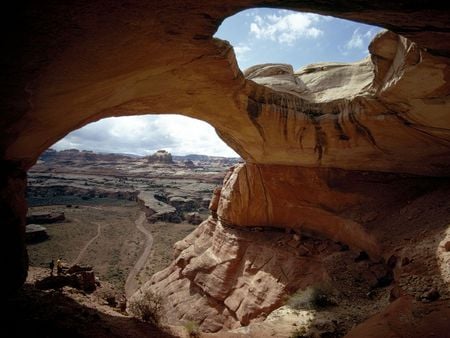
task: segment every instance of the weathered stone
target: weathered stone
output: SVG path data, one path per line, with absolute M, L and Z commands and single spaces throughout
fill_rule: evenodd
M 286 292 L 291 292 L 323 278 L 324 272 L 317 260 L 313 258 L 298 257 L 280 247 L 270 246 L 274 235 L 269 232 L 251 232 L 228 228 L 211 218 L 203 223 L 187 237 L 175 245 L 177 258 L 168 268 L 154 275 L 150 281 L 145 284 L 139 292 L 132 296 L 129 302 L 138 302 L 149 292 L 160 294 L 164 300 L 163 309 L 167 322 L 174 323 L 183 317 L 201 323 L 200 329 L 214 332 L 225 327 L 233 327 L 247 324 L 264 316 L 283 303 Z M 290 235 L 277 233 L 287 239 Z
M 64 212 L 43 212 L 39 213 L 35 213 L 28 215 L 27 216 L 26 220 L 28 224 L 49 224 L 54 223 L 61 222 L 65 220 L 65 217 Z
M 266 1 L 240 0 L 228 2 L 170 1 L 135 1 L 129 4 L 118 4 L 102 0 L 88 2 L 29 2 L 17 11 L 3 11 L 9 20 L 2 20 L 9 34 L 2 47 L 2 115 L 0 139 L 0 211 L 4 228 L 3 257 L 8 257 L 3 270 L 8 271 L 7 292 L 23 284 L 26 273 L 27 259 L 24 243 L 26 171 L 44 150 L 72 130 L 105 117 L 139 114 L 176 112 L 208 121 L 222 138 L 247 161 L 248 165 L 237 167 L 226 182 L 218 205 L 211 208 L 220 220 L 207 222 L 177 246 L 177 260 L 167 269 L 154 276 L 135 297 L 141 297 L 149 287 L 166 294 L 168 319 L 175 322 L 190 316 L 202 323 L 202 328 L 213 331 L 251 322 L 277 306 L 288 291 L 319 277 L 320 270 L 306 257 L 296 257 L 284 247 L 275 247 L 273 236 L 266 240 L 242 235 L 244 227 L 287 227 L 315 232 L 367 252 L 371 257 L 380 255 L 380 244 L 351 211 L 359 205 L 375 203 L 376 191 L 364 193 L 341 187 L 344 179 L 336 179 L 335 174 L 344 176 L 352 183 L 352 174 L 335 171 L 326 172 L 316 168 L 332 168 L 442 176 L 450 175 L 449 61 L 450 51 L 449 13 L 444 6 L 428 2 L 348 1 L 336 5 L 336 1 Z M 258 66 L 243 74 L 238 68 L 233 49 L 228 43 L 212 38 L 223 19 L 243 9 L 260 6 L 280 7 L 321 13 L 378 25 L 393 30 L 377 35 L 369 47 L 370 57 L 352 64 L 315 64 L 296 71 L 285 65 Z M 414 305 L 400 297 L 382 314 L 350 333 L 350 337 L 367 337 L 367 326 L 380 336 L 426 336 L 430 328 L 426 320 L 412 316 Z M 443 308 L 433 322 L 439 336 L 448 333 L 448 309 Z M 222 226 L 221 222 L 242 229 L 238 232 Z M 304 266 L 308 276 L 297 271 L 299 265 Z M 10 29 L 9 22 L 14 22 L 20 29 Z M 414 318 L 418 324 L 409 322 L 403 319 Z M 400 334 L 394 332 L 398 327 L 405 331 Z
M 43 241 L 47 239 L 49 237 L 46 231 L 47 229 L 44 227 L 40 225 L 36 224 L 27 224 L 25 228 L 25 238 L 28 243 L 33 243 Z
M 177 212 L 177 210 L 172 206 L 156 199 L 154 193 L 146 191 L 141 191 L 137 197 L 138 204 L 142 207 L 147 216 L 147 220 L 152 223 L 159 221 L 165 221 L 177 223 L 181 222 L 181 219 Z
M 340 216 L 339 210 L 358 204 L 361 197 L 354 193 L 347 193 L 330 189 L 330 185 L 337 184 L 341 177 L 330 175 L 325 172 L 294 167 L 246 164 L 236 166 L 229 177 L 225 177 L 217 212 L 219 219 L 226 224 L 235 224 L 241 226 L 271 226 L 275 224 L 279 227 L 312 231 L 324 235 L 328 238 L 347 243 L 351 246 L 362 249 L 375 257 L 379 254 L 379 249 L 374 239 L 364 229 L 362 225 L 351 219 Z M 299 191 L 303 193 L 293 193 Z
M 189 198 L 184 198 L 180 196 L 172 196 L 174 197 L 170 197 L 168 203 L 174 207 L 180 212 L 185 211 L 191 211 L 196 209 L 197 207 L 197 203 L 193 200 Z
M 190 223 L 191 224 L 197 225 L 201 223 L 203 221 L 201 217 L 198 212 L 191 212 L 193 213 L 188 213 L 186 216 L 186 221 Z
M 165 150 L 159 150 L 156 152 L 148 157 L 148 162 L 151 163 L 158 164 L 156 163 L 167 164 L 173 164 L 172 155 L 168 152 Z

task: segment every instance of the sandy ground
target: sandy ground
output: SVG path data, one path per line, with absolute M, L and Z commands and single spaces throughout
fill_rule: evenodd
M 68 208 L 62 205 L 44 206 L 30 208 L 31 212 L 52 211 L 64 212 L 66 217 L 65 222 L 45 225 L 50 236 L 48 240 L 28 246 L 31 266 L 47 268 L 51 259 L 62 257 L 64 262 L 68 264 L 74 263 L 91 265 L 101 280 L 109 282 L 114 286 L 116 293 L 121 294 L 126 293 L 125 283 L 128 282 L 128 297 L 156 272 L 161 270 L 169 265 L 173 257 L 172 252 L 173 244 L 188 235 L 196 226 L 184 222 L 176 224 L 172 223 L 159 222 L 152 224 L 148 224 L 143 214 L 135 202 L 123 202 L 123 205 L 79 205 Z
M 128 299 L 138 289 L 137 276 L 147 261 L 151 252 L 153 243 L 153 238 L 151 234 L 144 226 L 146 222 L 146 217 L 143 211 L 135 222 L 136 227 L 146 238 L 145 246 L 143 251 L 141 255 L 134 265 L 130 270 L 125 283 L 125 294 Z

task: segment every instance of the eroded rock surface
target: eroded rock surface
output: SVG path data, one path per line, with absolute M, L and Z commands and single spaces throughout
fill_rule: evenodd
M 148 157 L 148 162 L 151 163 L 155 163 L 170 164 L 174 163 L 172 159 L 172 155 L 168 152 L 165 150 L 159 150 L 156 152 Z
M 426 222 L 414 223 L 422 214 L 412 214 L 411 219 L 399 217 L 391 207 L 421 194 L 401 173 L 446 177 L 450 174 L 449 62 L 450 53 L 449 12 L 445 4 L 415 2 L 369 1 L 340 2 L 338 7 L 335 1 L 256 1 L 251 0 L 199 2 L 190 0 L 112 2 L 95 0 L 88 3 L 49 2 L 28 4 L 4 12 L 10 20 L 2 20 L 5 32 L 11 32 L 10 21 L 14 22 L 16 35 L 6 35 L 2 57 L 2 106 L 5 113 L 1 122 L 0 151 L 1 160 L 0 211 L 5 222 L 5 257 L 13 257 L 4 268 L 9 271 L 8 290 L 18 287 L 25 279 L 27 263 L 24 242 L 26 172 L 45 149 L 72 130 L 104 117 L 153 113 L 158 114 L 175 112 L 207 121 L 216 128 L 219 135 L 246 160 L 247 164 L 231 172 L 221 193 L 215 194 L 211 205 L 216 218 L 202 224 L 196 232 L 178 245 L 176 261 L 167 269 L 156 275 L 140 292 L 153 289 L 165 292 L 169 308 L 164 311 L 175 321 L 194 316 L 205 330 L 215 331 L 223 327 L 233 327 L 258 320 L 281 303 L 283 295 L 313 279 L 323 277 L 320 263 L 310 257 L 301 259 L 289 251 L 275 246 L 277 235 L 247 233 L 246 229 L 254 227 L 309 231 L 330 241 L 344 241 L 351 247 L 366 250 L 371 258 L 386 254 L 385 247 L 390 238 L 379 233 L 407 232 L 404 223 L 425 227 Z M 262 5 L 315 12 L 378 25 L 392 30 L 378 35 L 369 46 L 369 58 L 353 64 L 317 64 L 295 71 L 287 65 L 267 65 L 254 67 L 243 74 L 238 68 L 232 47 L 226 42 L 211 38 L 222 20 L 241 10 Z M 388 209 L 404 222 L 383 228 Z M 294 267 L 314 268 L 315 273 L 304 275 Z M 423 178 L 413 182 L 420 186 L 433 184 Z M 414 240 L 422 244 L 421 236 L 417 233 Z M 385 174 L 368 174 L 363 171 L 377 171 Z
M 338 291 L 340 320 L 346 324 L 339 328 L 347 332 L 353 323 L 358 323 L 386 306 L 390 291 L 393 300 L 405 293 L 419 297 L 431 287 L 444 291 L 449 283 L 441 279 L 439 270 L 427 263 L 434 248 L 433 244 L 450 221 L 444 196 L 448 190 L 448 179 L 437 180 L 408 175 L 386 174 L 371 172 L 354 172 L 332 169 L 314 169 L 246 164 L 236 166 L 226 175 L 222 189 L 216 190 L 210 206 L 213 216 L 202 224 L 190 235 L 175 245 L 174 261 L 168 268 L 154 275 L 129 302 L 139 302 L 148 295 L 159 294 L 164 300 L 162 315 L 166 323 L 177 325 L 192 321 L 198 323 L 203 331 L 214 332 L 251 324 L 251 330 L 271 312 L 284 304 L 295 291 L 329 281 Z M 413 212 L 420 203 L 428 210 L 421 218 L 411 221 Z M 417 263 L 400 268 L 401 257 L 408 257 L 408 251 Z M 426 219 L 429 225 L 427 239 L 421 233 L 420 226 Z M 436 213 L 430 206 L 438 202 L 443 210 Z M 417 252 L 407 245 L 418 245 L 416 241 L 423 243 Z M 366 309 L 358 315 L 353 314 L 355 306 Z M 426 195 L 437 190 L 434 199 Z M 410 205 L 412 200 L 420 199 L 423 194 L 423 200 Z M 409 281 L 408 273 L 418 275 Z M 429 266 L 427 275 L 422 269 L 425 265 Z M 410 242 L 406 245 L 402 240 L 406 236 Z M 397 227 L 394 232 L 391 228 L 393 223 Z M 436 279 L 432 284 L 425 282 Z M 446 188 L 439 192 L 441 185 Z
M 19 66 L 15 77 L 23 76 L 20 82 L 12 79 L 9 88 L 14 89 L 28 83 L 21 91 L 4 96 L 15 110 L 11 110 L 1 141 L 4 158 L 27 170 L 42 152 L 69 131 L 104 117 L 153 113 L 158 114 L 175 112 L 207 121 L 215 127 L 219 135 L 248 162 L 263 164 L 290 165 L 399 172 L 433 175 L 449 175 L 449 143 L 448 94 L 449 60 L 444 54 L 449 17 L 447 12 L 430 9 L 427 16 L 415 8 L 406 12 L 407 4 L 400 4 L 389 11 L 378 3 L 369 9 L 360 6 L 336 9 L 332 2 L 321 3 L 323 13 L 380 24 L 405 34 L 410 40 L 390 32 L 379 34 L 371 44 L 369 58 L 353 64 L 317 64 L 295 71 L 288 65 L 269 65 L 253 67 L 243 73 L 238 69 L 232 47 L 227 43 L 211 37 L 222 19 L 235 12 L 259 3 L 251 1 L 237 1 L 232 4 L 201 4 L 175 1 L 169 6 L 138 1 L 129 7 L 115 7 L 95 0 L 89 8 L 80 9 L 80 14 L 67 17 L 68 13 L 77 13 L 76 5 L 54 4 L 27 9 L 32 13 L 22 52 L 33 72 L 11 61 L 11 74 Z M 46 25 L 64 28 L 58 30 L 58 38 L 47 34 Z M 298 4 L 298 9 L 313 10 L 314 2 L 310 4 Z M 271 1 L 271 6 L 283 6 L 283 2 Z M 433 30 L 425 17 L 433 17 Z M 178 22 L 190 22 L 180 30 Z M 184 8 L 173 15 L 178 6 Z
M 148 222 L 153 223 L 157 221 L 176 221 L 180 222 L 180 217 L 178 216 L 176 208 L 159 200 L 156 199 L 153 192 L 145 191 L 141 191 L 137 197 L 138 204 L 142 207 L 146 215 Z
M 161 295 L 164 299 L 164 321 L 173 324 L 194 321 L 200 323 L 202 330 L 215 332 L 224 328 L 231 328 L 249 324 L 254 319 L 263 318 L 274 309 L 285 301 L 284 296 L 323 278 L 324 273 L 314 256 L 297 256 L 295 248 L 283 247 L 283 243 L 287 242 L 293 237 L 282 232 L 254 232 L 224 227 L 218 220 L 210 219 L 201 224 L 195 231 L 175 246 L 176 258 L 170 267 L 154 275 L 150 281 L 130 299 L 130 303 L 139 302 L 150 291 Z

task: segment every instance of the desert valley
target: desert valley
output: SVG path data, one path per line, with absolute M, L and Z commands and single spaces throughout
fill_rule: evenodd
M 144 264 L 128 283 L 130 296 L 142 282 L 147 280 L 155 273 L 168 265 L 172 257 L 171 253 L 173 244 L 188 235 L 199 224 L 209 216 L 208 208 L 214 188 L 220 185 L 227 169 L 233 164 L 238 163 L 238 159 L 194 155 L 172 159 L 171 153 L 160 151 L 149 157 L 135 157 L 123 155 L 103 154 L 75 150 L 57 151 L 46 151 L 36 165 L 30 170 L 28 182 L 28 198 L 29 210 L 27 218 L 29 223 L 47 223 L 46 232 L 49 238 L 41 241 L 30 239 L 34 243 L 29 245 L 30 265 L 47 268 L 50 261 L 62 257 L 67 264 L 87 264 L 93 266 L 100 278 L 113 284 L 119 293 L 124 292 L 126 278 L 138 257 L 147 245 L 145 233 L 140 230 L 138 223 L 153 235 L 152 254 L 153 258 L 145 257 Z M 95 242 L 90 242 L 94 236 Z

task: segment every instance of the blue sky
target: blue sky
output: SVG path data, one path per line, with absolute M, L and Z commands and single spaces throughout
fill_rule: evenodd
M 253 9 L 241 12 L 225 20 L 219 28 L 215 36 L 228 41 L 233 45 L 239 66 L 243 70 L 256 64 L 269 63 L 287 63 L 292 65 L 295 70 L 312 63 L 328 61 L 348 62 L 359 61 L 368 55 L 367 47 L 374 35 L 380 30 L 379 28 L 345 20 L 313 14 L 271 9 Z M 73 148 L 103 152 L 130 153 L 140 155 L 148 155 L 159 149 L 165 149 L 176 155 L 183 155 L 192 153 L 221 156 L 236 156 L 238 155 L 219 138 L 212 127 L 205 122 L 177 115 L 148 115 L 105 119 L 88 125 L 71 133 L 51 147 L 58 150 Z
M 316 14 L 295 12 L 284 10 L 262 9 L 254 9 L 241 12 L 225 20 L 220 27 L 215 36 L 228 41 L 234 46 L 236 56 L 241 70 L 256 64 L 269 63 L 287 63 L 292 65 L 295 70 L 308 64 L 326 61 L 348 62 L 357 61 L 368 55 L 367 46 L 380 28 L 354 22 Z

